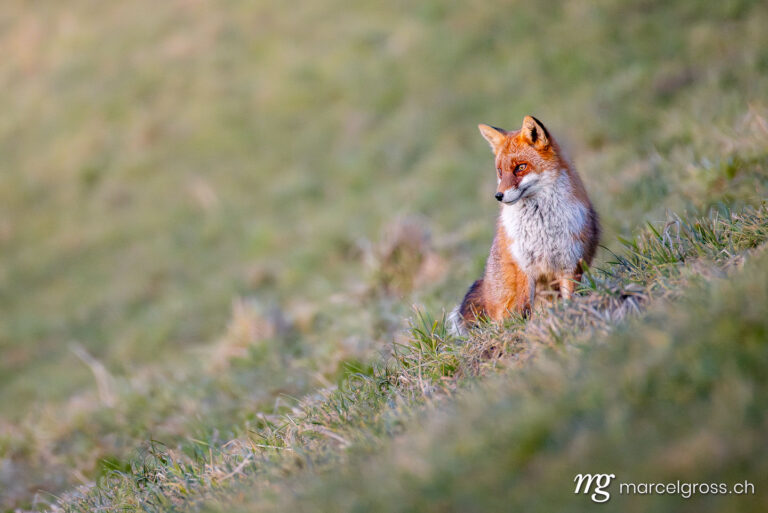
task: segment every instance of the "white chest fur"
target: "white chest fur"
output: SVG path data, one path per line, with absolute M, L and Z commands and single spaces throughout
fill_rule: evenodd
M 581 202 L 574 198 L 569 180 L 565 171 L 561 171 L 557 179 L 549 186 L 541 189 L 534 196 L 522 199 L 513 205 L 503 205 L 501 217 L 503 226 L 511 242 L 510 249 L 513 256 L 524 272 L 534 279 L 573 271 L 583 254 L 584 246 L 577 236 L 583 231 L 588 220 L 588 208 Z

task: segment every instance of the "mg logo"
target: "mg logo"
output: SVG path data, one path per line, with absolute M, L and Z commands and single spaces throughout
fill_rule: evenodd
M 574 479 L 576 486 L 574 491 L 575 495 L 581 493 L 588 494 L 593 491 L 590 497 L 593 502 L 602 503 L 607 502 L 610 498 L 610 493 L 606 490 L 610 485 L 611 481 L 615 478 L 615 474 L 577 474 Z

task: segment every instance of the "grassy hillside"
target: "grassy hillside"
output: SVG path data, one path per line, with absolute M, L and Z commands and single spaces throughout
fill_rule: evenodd
M 283 469 L 293 476 L 299 460 L 280 455 L 307 447 L 306 461 L 347 477 L 366 465 L 363 454 L 391 453 L 388 438 L 403 431 L 403 448 L 415 443 L 428 486 L 441 457 L 413 418 L 446 423 L 446 438 L 463 427 L 462 418 L 482 417 L 530 375 L 517 373 L 536 343 L 552 347 L 554 361 L 595 377 L 583 390 L 626 376 L 610 362 L 639 356 L 607 334 L 629 313 L 709 287 L 681 278 L 668 283 L 667 266 L 692 274 L 727 267 L 735 280 L 721 284 L 729 303 L 706 300 L 674 303 L 679 314 L 651 314 L 644 329 L 669 336 L 669 370 L 681 368 L 678 352 L 699 341 L 706 347 L 708 331 L 687 330 L 703 312 L 741 312 L 739 294 L 755 286 L 730 259 L 761 243 L 763 235 L 692 253 L 683 260 L 622 245 L 617 236 L 632 237 L 650 220 L 663 230 L 670 210 L 692 225 L 713 207 L 765 222 L 746 208 L 766 199 L 768 169 L 768 10 L 763 2 L 545 2 L 291 3 L 228 2 L 226 6 L 190 1 L 111 3 L 77 0 L 66 3 L 9 1 L 0 6 L 0 84 L 0 255 L 0 508 L 46 507 L 72 487 L 108 479 L 83 499 L 73 492 L 61 504 L 135 505 L 156 490 L 142 468 L 158 476 L 190 466 L 191 482 L 209 465 L 208 485 L 178 495 L 159 488 L 154 507 L 196 508 L 202 500 L 253 508 L 281 507 L 286 494 L 268 493 Z M 474 128 L 479 121 L 512 128 L 533 113 L 563 142 L 583 176 L 606 229 L 598 268 L 612 269 L 613 253 L 655 265 L 614 279 L 598 273 L 580 301 L 531 327 L 485 328 L 470 345 L 404 332 L 413 303 L 438 320 L 481 270 L 492 235 L 495 206 L 490 152 Z M 545 399 L 553 408 L 530 413 L 572 424 L 581 413 L 554 409 L 568 399 L 556 379 L 545 397 L 531 390 L 497 413 L 511 441 L 526 429 L 505 417 Z M 586 319 L 580 335 L 546 329 L 583 318 L 594 304 L 630 282 L 644 303 L 599 321 Z M 383 457 L 375 466 L 393 470 L 378 492 L 374 480 L 359 483 L 360 504 L 378 504 L 377 492 L 405 495 L 418 510 L 417 487 L 403 491 L 400 465 Z M 387 380 L 393 341 L 410 348 L 393 369 L 405 390 L 364 396 L 333 395 L 360 381 Z M 299 474 L 299 500 L 324 500 L 314 486 L 338 490 L 332 479 Z M 432 376 L 414 375 L 413 347 L 439 364 Z M 470 392 L 472 407 L 452 395 L 501 367 L 501 376 Z M 309 434 L 289 424 L 309 409 L 325 416 Z M 513 459 L 503 477 L 545 486 Z M 478 453 L 448 444 L 445 455 L 471 467 Z M 692 437 L 695 401 L 671 433 Z M 588 411 L 595 416 L 626 398 L 597 398 Z M 493 424 L 478 423 L 478 452 L 492 439 Z M 565 429 L 547 450 L 559 451 L 577 431 Z M 660 450 L 662 439 L 648 436 L 635 450 Z M 652 405 L 662 392 L 652 387 L 636 394 Z M 603 366 L 591 367 L 590 351 L 623 346 L 596 358 Z M 710 340 L 714 352 L 724 343 L 740 359 L 735 342 Z M 604 428 L 587 415 L 586 437 Z M 239 492 L 240 479 L 265 494 Z M 460 510 L 463 498 L 447 494 L 445 501 Z M 729 465 L 743 461 L 725 444 Z M 515 494 L 520 504 L 535 509 L 525 494 Z M 492 491 L 508 481 L 484 481 Z M 750 293 L 758 310 L 765 298 Z M 706 436 L 719 437 L 719 424 Z
M 615 473 L 630 482 L 675 482 L 682 474 L 687 482 L 734 483 L 749 478 L 758 490 L 766 485 L 763 458 L 766 318 L 763 314 L 768 213 L 764 207 L 743 214 L 686 221 L 675 219 L 664 230 L 651 227 L 631 242 L 600 278 L 593 275 L 574 302 L 542 310 L 531 322 L 513 321 L 504 327 L 484 326 L 472 333 L 470 344 L 449 338 L 441 321 L 418 316 L 407 340 L 395 346 L 389 358 L 306 400 L 283 417 L 269 420 L 222 447 L 190 456 L 152 442 L 127 472 L 112 472 L 94 489 L 82 488 L 64 496 L 63 511 L 180 510 L 233 511 L 499 511 L 507 508 L 542 511 L 554 509 L 585 510 L 595 505 L 572 494 L 572 476 L 595 468 Z M 693 509 L 740 511 L 759 511 L 765 504 L 764 494 L 699 500 Z M 623 498 L 612 503 L 618 510 L 680 510 L 680 496 Z
M 768 325 L 764 307 L 768 297 L 768 255 L 763 251 L 732 276 L 703 265 L 697 269 L 705 278 L 696 274 L 674 306 L 662 300 L 641 320 L 635 320 L 609 336 L 593 339 L 578 353 L 549 355 L 520 372 L 512 372 L 461 395 L 455 403 L 437 406 L 393 442 L 387 441 L 371 456 L 352 456 L 351 462 L 318 477 L 300 479 L 280 488 L 277 495 L 250 492 L 245 500 L 233 493 L 212 503 L 213 511 L 232 511 L 233 496 L 242 511 L 593 511 L 596 505 L 586 496 L 574 496 L 573 477 L 582 472 L 614 472 L 621 482 L 649 483 L 725 483 L 729 486 L 749 479 L 756 488 L 755 495 L 695 494 L 689 499 L 674 495 L 620 496 L 617 484 L 611 487 L 610 511 L 763 511 L 768 504 L 765 432 L 768 363 L 765 347 Z M 580 338 L 564 331 L 561 343 L 568 344 Z M 761 219 L 761 230 L 766 234 L 766 219 Z

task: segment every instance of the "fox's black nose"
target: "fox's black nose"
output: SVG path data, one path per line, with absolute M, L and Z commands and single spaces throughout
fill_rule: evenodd
M 498 192 L 495 194 L 495 198 L 499 201 L 501 201 L 503 198 L 504 194 L 500 192 Z

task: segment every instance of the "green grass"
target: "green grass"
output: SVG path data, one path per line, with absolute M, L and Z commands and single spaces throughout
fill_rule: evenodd
M 128 472 L 110 472 L 94 490 L 73 493 L 64 500 L 65 511 L 141 509 L 145 511 L 198 508 L 226 511 L 499 511 L 506 504 L 519 504 L 523 510 L 549 499 L 539 496 L 541 490 L 555 490 L 553 506 L 571 505 L 570 482 L 577 473 L 603 469 L 634 475 L 635 480 L 675 480 L 674 472 L 684 472 L 688 481 L 735 482 L 749 477 L 761 487 L 760 459 L 748 459 L 762 449 L 759 435 L 764 419 L 760 390 L 766 327 L 761 308 L 766 288 L 765 244 L 768 239 L 768 210 L 763 209 L 668 224 L 664 230 L 651 226 L 636 239 L 626 242 L 626 249 L 570 303 L 553 305 L 527 323 L 515 321 L 504 327 L 482 326 L 471 337 L 471 343 L 449 337 L 444 322 L 417 312 L 407 341 L 395 345 L 389 357 L 368 369 L 354 369 L 337 387 L 309 397 L 290 413 L 267 421 L 224 446 L 185 454 L 152 444 Z M 710 454 L 688 446 L 688 436 L 730 445 L 719 450 L 732 467 L 697 468 Z M 728 394 L 741 391 L 739 415 L 727 408 Z M 728 432 L 737 426 L 751 437 L 736 447 L 740 434 Z M 532 458 L 552 471 L 528 471 Z M 754 498 L 732 504 L 749 509 L 760 503 Z M 659 504 L 672 510 L 680 506 L 677 498 Z M 582 444 L 571 462 L 571 444 Z M 638 316 L 650 304 L 652 312 Z M 727 396 L 713 402 L 718 392 Z M 653 467 L 666 461 L 669 468 Z
M 650 304 L 647 328 L 685 343 L 708 334 L 696 329 L 689 338 L 675 335 L 675 324 L 730 305 L 683 300 L 705 288 L 698 276 L 734 275 L 734 287 L 748 290 L 739 259 L 765 236 L 762 203 L 768 186 L 768 10 L 762 2 L 544 2 L 312 3 L 276 4 L 180 2 L 111 4 L 87 1 L 30 3 L 12 0 L 0 6 L 0 43 L 5 50 L 0 72 L 0 230 L 0 509 L 45 508 L 64 494 L 63 505 L 100 500 L 110 508 L 136 507 L 156 492 L 150 508 L 195 509 L 201 500 L 243 508 L 278 507 L 295 494 L 282 487 L 292 482 L 310 498 L 323 479 L 306 466 L 343 476 L 388 450 L 393 436 L 422 440 L 418 419 L 473 413 L 454 394 L 476 396 L 477 412 L 489 407 L 545 347 L 557 363 L 592 369 L 596 383 L 608 383 L 621 369 L 589 367 L 580 352 L 603 346 Z M 444 334 L 441 318 L 480 273 L 491 240 L 495 208 L 491 157 L 475 126 L 479 121 L 513 129 L 525 114 L 535 114 L 569 150 L 603 219 L 605 247 L 574 304 L 559 305 L 536 322 L 482 327 L 466 345 Z M 421 448 L 427 470 L 439 455 L 427 442 Z M 175 490 L 157 488 L 153 476 L 169 476 Z M 103 483 L 78 500 L 75 486 Z M 665 318 L 654 304 L 677 305 Z M 264 495 L 241 492 L 241 480 Z M 553 381 L 552 408 L 561 403 Z M 360 482 L 361 498 L 374 485 Z M 402 492 L 403 505 L 418 498 Z M 558 417 L 572 423 L 572 409 Z
M 280 487 L 275 497 L 263 492 L 226 496 L 209 504 L 211 510 L 230 511 L 593 511 L 596 506 L 585 496 L 573 494 L 575 475 L 586 472 L 616 473 L 610 503 L 599 506 L 611 511 L 760 511 L 765 508 L 766 462 L 765 434 L 768 360 L 765 349 L 768 325 L 764 309 L 768 287 L 768 257 L 764 250 L 733 273 L 694 281 L 673 304 L 659 300 L 643 318 L 634 320 L 607 337 L 599 337 L 577 352 L 550 351 L 523 371 L 507 373 L 459 396 L 456 401 L 430 410 L 395 440 L 386 439 L 372 455 L 352 455 L 346 464 Z M 676 495 L 620 496 L 617 482 L 664 483 L 677 481 L 732 484 L 749 480 L 755 485 L 756 495 L 695 496 L 688 500 Z

